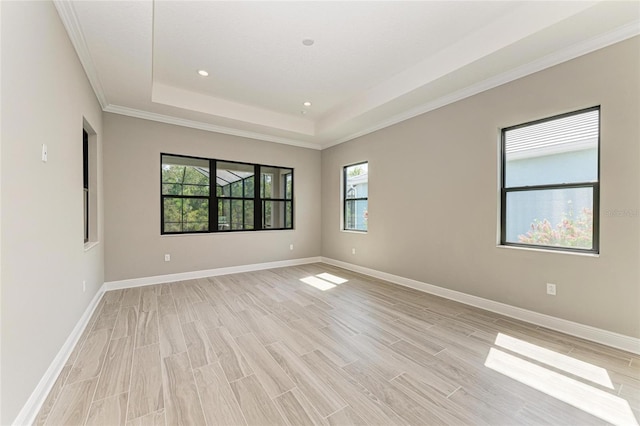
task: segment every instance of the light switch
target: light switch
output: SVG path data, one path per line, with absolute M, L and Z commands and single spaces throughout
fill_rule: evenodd
M 44 144 L 42 146 L 42 160 L 43 162 L 47 162 L 47 157 L 48 153 L 47 146 L 48 145 Z

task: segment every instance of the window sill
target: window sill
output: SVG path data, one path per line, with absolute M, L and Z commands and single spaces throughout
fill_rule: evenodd
M 599 258 L 601 255 L 594 253 L 588 253 L 578 252 L 567 250 L 553 250 L 542 248 L 520 247 L 518 246 L 504 245 L 499 244 L 495 246 L 500 249 L 507 249 L 528 251 L 548 253 L 568 255 L 587 257 Z
M 341 229 L 340 231 L 344 233 L 347 233 L 361 235 L 365 235 L 369 232 L 367 231 L 363 231 L 347 230 Z
M 90 242 L 84 243 L 84 251 L 87 252 L 99 245 L 99 241 L 92 241 L 94 242 Z
M 240 230 L 230 231 L 208 232 L 181 233 L 164 234 L 160 234 L 160 237 L 174 237 L 197 236 L 227 235 L 232 234 L 267 234 L 281 232 L 291 232 L 296 230 L 294 229 L 263 229 L 261 230 Z

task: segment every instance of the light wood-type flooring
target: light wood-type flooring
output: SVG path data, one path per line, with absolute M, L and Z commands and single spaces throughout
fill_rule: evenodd
M 320 263 L 106 292 L 37 418 L 36 425 L 308 425 L 414 425 L 615 424 L 636 425 L 640 418 L 640 356 L 596 344 L 455 302 Z

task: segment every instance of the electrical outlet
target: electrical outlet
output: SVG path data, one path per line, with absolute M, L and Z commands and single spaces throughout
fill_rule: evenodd
M 83 293 L 86 292 L 86 282 L 87 281 L 83 280 L 82 285 Z
M 171 258 L 170 254 L 165 254 L 164 256 L 164 260 L 165 262 L 169 262 L 171 259 Z
M 356 253 L 356 249 L 354 248 L 352 248 L 352 254 L 355 255 Z
M 292 250 L 294 249 L 294 245 L 292 244 L 290 244 L 289 249 Z
M 547 283 L 546 286 L 548 295 L 556 295 L 556 284 L 551 283 Z
M 42 160 L 43 162 L 47 162 L 48 156 L 48 149 L 46 144 L 43 144 L 42 147 Z

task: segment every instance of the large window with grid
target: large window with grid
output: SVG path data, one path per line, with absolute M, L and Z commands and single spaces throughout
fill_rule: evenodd
M 501 244 L 505 245 L 596 253 L 599 249 L 599 154 L 600 132 L 600 107 L 595 107 L 502 129 L 501 221 Z
M 161 182 L 162 190 L 161 217 L 162 221 L 161 234 L 196 233 L 293 229 L 294 206 L 293 195 L 293 169 L 291 168 L 167 154 L 161 154 Z

